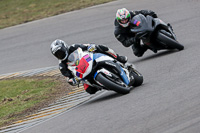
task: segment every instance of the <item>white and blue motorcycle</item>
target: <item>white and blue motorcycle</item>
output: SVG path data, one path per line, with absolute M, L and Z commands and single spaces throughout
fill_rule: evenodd
M 118 62 L 112 58 L 104 54 L 100 53 L 95 53 L 86 51 L 82 51 L 82 50 L 83 49 L 79 48 L 69 55 L 68 60 L 68 69 L 71 70 L 76 80 L 84 84 L 84 83 L 97 88 L 100 90 L 102 89 L 111 90 L 121 94 L 125 94 L 129 93 L 132 87 L 140 86 L 143 82 L 143 77 L 131 64 L 125 65 L 122 64 Z

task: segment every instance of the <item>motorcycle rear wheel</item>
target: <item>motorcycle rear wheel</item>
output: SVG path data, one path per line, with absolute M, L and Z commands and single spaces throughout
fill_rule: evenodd
M 96 77 L 96 81 L 97 81 L 102 84 L 108 89 L 109 89 L 121 94 L 126 94 L 130 92 L 130 90 L 132 87 L 121 85 L 118 84 L 113 81 L 112 81 L 103 75 L 104 74 L 99 73 Z
M 135 87 L 140 86 L 143 82 L 143 77 L 137 70 L 133 69 L 131 72 L 131 73 L 134 77 L 135 82 L 134 82 L 133 86 Z
M 179 43 L 175 40 L 160 32 L 158 32 L 157 39 L 157 41 L 166 45 L 170 48 L 168 49 L 174 49 L 183 50 L 184 48 L 184 46 Z

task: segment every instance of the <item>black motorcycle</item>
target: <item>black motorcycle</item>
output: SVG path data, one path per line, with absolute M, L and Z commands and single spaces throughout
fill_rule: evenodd
M 148 15 L 145 18 L 145 16 L 141 14 L 137 14 L 139 15 L 134 16 L 131 21 L 132 29 L 131 27 L 131 32 L 135 34 L 135 38 L 138 39 L 142 40 L 144 46 L 156 53 L 157 53 L 158 50 L 169 49 L 174 49 L 183 50 L 184 48 L 184 46 L 179 43 L 176 38 L 176 36 L 173 31 L 173 30 L 169 24 L 167 24 L 160 19 L 158 18 L 154 18 Z

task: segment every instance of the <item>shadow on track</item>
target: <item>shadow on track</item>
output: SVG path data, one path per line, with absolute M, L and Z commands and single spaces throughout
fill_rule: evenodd
M 87 104 L 91 104 L 100 102 L 108 100 L 122 96 L 126 96 L 118 93 L 112 92 L 114 93 L 112 93 L 108 91 L 108 92 L 105 93 L 105 95 L 98 97 L 94 99 L 87 103 Z M 108 94 L 107 95 L 107 93 L 108 93 Z
M 144 83 L 140 86 L 134 87 L 131 89 L 129 94 L 125 94 L 125 95 L 114 92 L 109 91 L 104 94 L 104 95 L 91 100 L 92 101 L 90 101 L 86 104 L 94 104 L 100 102 L 106 101 L 109 100 L 123 96 L 129 95 L 131 93 L 135 93 L 132 91 L 138 91 L 140 89 L 145 88 L 146 84 L 147 83 Z
M 138 60 L 136 61 L 131 62 L 134 64 L 140 62 L 152 59 L 164 56 L 170 54 L 175 53 L 180 51 L 177 50 L 166 50 L 168 51 L 163 51 L 152 55 Z

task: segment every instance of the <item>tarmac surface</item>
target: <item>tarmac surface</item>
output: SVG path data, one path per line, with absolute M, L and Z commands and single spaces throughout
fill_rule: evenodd
M 0 69 L 0 74 L 10 73 L 38 68 L 53 66 L 57 65 L 57 60 L 50 54 L 50 43 L 57 38 L 65 40 L 68 44 L 77 43 L 89 43 L 104 44 L 115 50 L 119 54 L 128 56 L 130 62 L 135 64 L 137 68 L 144 76 L 144 84 L 134 89 L 128 95 L 120 95 L 113 92 L 107 92 L 70 111 L 64 113 L 42 123 L 22 131 L 24 133 L 56 133 L 87 133 L 117 133 L 121 132 L 126 133 L 189 133 L 199 133 L 200 129 L 200 81 L 200 71 L 199 67 L 200 63 L 200 56 L 199 52 L 200 44 L 199 38 L 200 32 L 200 0 L 167 0 L 163 1 L 159 0 L 120 0 L 64 14 L 0 30 Z M 151 51 L 147 51 L 142 58 L 138 58 L 133 55 L 131 48 L 124 48 L 114 37 L 114 21 L 116 10 L 123 7 L 132 10 L 150 9 L 156 12 L 163 21 L 171 23 L 179 41 L 186 47 L 183 51 L 161 51 L 155 54 Z

